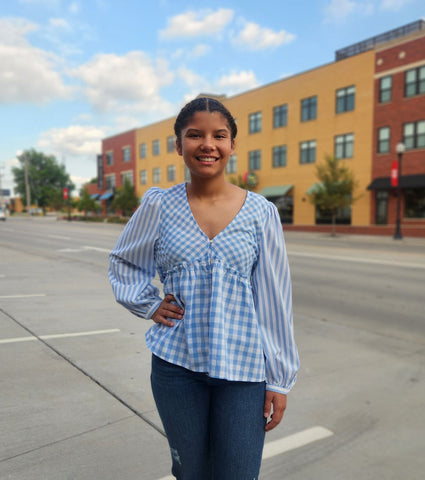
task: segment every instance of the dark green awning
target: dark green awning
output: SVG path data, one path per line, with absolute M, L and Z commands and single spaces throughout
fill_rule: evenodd
M 287 195 L 293 187 L 293 185 L 281 185 L 279 186 L 274 186 L 266 187 L 258 193 L 266 197 L 279 197 Z

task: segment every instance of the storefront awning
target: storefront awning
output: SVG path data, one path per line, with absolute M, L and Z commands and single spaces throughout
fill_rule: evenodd
M 315 182 L 306 192 L 306 194 L 313 194 L 317 192 L 315 191 L 323 186 L 324 185 L 320 182 Z
M 100 196 L 100 200 L 107 200 L 111 198 L 114 194 L 111 192 L 107 192 Z
M 287 195 L 293 187 L 293 185 L 281 185 L 279 186 L 274 186 L 266 187 L 258 193 L 262 195 L 267 198 L 272 197 L 279 197 Z
M 95 200 L 99 198 L 100 194 L 92 194 L 90 197 L 90 198 Z
M 404 189 L 411 188 L 425 188 L 425 175 L 408 175 L 404 176 L 402 175 L 400 179 L 400 188 Z M 372 182 L 367 188 L 369 190 L 387 190 L 396 188 L 391 185 L 391 179 L 388 175 L 388 177 L 381 177 L 375 178 Z

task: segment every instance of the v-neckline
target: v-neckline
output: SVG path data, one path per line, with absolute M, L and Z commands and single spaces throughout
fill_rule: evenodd
M 185 202 L 191 218 L 193 222 L 196 226 L 198 230 L 203 236 L 207 238 L 209 242 L 212 242 L 233 224 L 241 213 L 247 203 L 249 194 L 250 193 L 247 189 L 245 198 L 243 203 L 240 208 L 235 215 L 226 226 L 215 235 L 211 238 L 203 231 L 195 217 L 193 213 L 189 202 L 187 190 L 187 183 L 182 183 Z

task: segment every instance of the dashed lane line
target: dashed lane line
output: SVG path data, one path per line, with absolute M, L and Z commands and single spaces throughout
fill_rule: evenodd
M 10 299 L 25 298 L 40 297 L 44 297 L 47 295 L 45 294 L 18 294 L 16 295 L 0 295 L 0 299 Z
M 414 263 L 395 261 L 380 259 L 363 258 L 338 255 L 317 254 L 313 253 L 299 252 L 292 251 L 288 248 L 288 257 L 300 257 L 320 259 L 329 260 L 339 260 L 348 262 L 359 263 L 382 265 L 398 267 L 406 268 L 421 269 L 425 269 L 425 263 Z
M 316 426 L 302 431 L 277 440 L 265 443 L 262 460 L 265 460 L 284 453 L 300 448 L 309 444 L 329 437 L 335 435 L 332 431 L 320 426 Z M 175 477 L 171 476 L 166 476 L 158 480 L 175 480 Z
M 36 341 L 40 339 L 45 340 L 50 339 L 79 337 L 84 336 L 105 334 L 112 333 L 116 333 L 120 332 L 120 329 L 109 329 L 105 330 L 101 330 L 80 332 L 73 333 L 59 334 L 41 335 L 37 337 L 33 336 L 22 337 L 18 337 L 6 339 L 1 339 L 0 344 L 17 343 L 19 342 Z

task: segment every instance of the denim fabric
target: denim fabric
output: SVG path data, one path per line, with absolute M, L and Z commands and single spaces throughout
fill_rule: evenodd
M 153 355 L 151 381 L 154 398 L 169 442 L 172 459 L 172 473 L 179 480 L 258 480 L 265 433 L 265 420 L 263 414 L 265 391 L 265 382 L 237 382 L 211 378 L 205 373 L 194 372 L 167 362 Z

